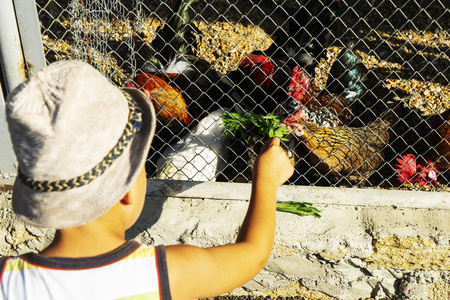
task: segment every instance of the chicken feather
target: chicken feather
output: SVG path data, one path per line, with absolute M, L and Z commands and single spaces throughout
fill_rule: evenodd
M 192 119 L 187 110 L 187 105 L 182 95 L 178 89 L 169 85 L 165 80 L 155 75 L 144 73 L 140 73 L 134 80 L 136 84 L 147 96 L 154 105 L 158 117 L 164 124 L 168 124 L 173 119 L 177 119 L 185 125 L 187 126 L 191 123 Z
M 440 114 L 432 117 L 430 121 L 430 125 L 432 129 L 430 133 L 427 137 L 427 141 L 431 147 L 433 147 L 436 152 L 432 158 L 432 160 L 436 161 L 437 166 L 442 170 L 450 169 L 450 109 L 449 109 Z
M 304 143 L 302 143 L 309 151 L 309 156 L 311 163 L 315 165 L 318 170 L 325 174 L 330 174 L 336 176 L 345 176 L 351 181 L 358 181 L 363 182 L 378 168 L 385 158 L 383 150 L 385 146 L 389 143 L 390 135 L 390 127 L 395 120 L 393 111 L 388 111 L 383 118 L 379 118 L 367 125 L 362 127 L 350 127 L 346 126 L 326 127 L 319 126 L 311 122 L 305 122 L 301 124 L 288 124 L 288 128 L 294 128 L 293 133 Z

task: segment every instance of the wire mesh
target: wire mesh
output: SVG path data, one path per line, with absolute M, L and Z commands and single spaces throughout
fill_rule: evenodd
M 81 59 L 93 65 L 120 87 L 133 86 L 146 92 L 159 111 L 157 135 L 148 157 L 147 174 L 155 178 L 241 182 L 251 182 L 251 166 L 261 146 L 268 138 L 254 123 L 275 128 L 266 132 L 274 135 L 287 133 L 279 125 L 296 111 L 300 125 L 282 142 L 294 155 L 296 171 L 289 184 L 324 186 L 351 186 L 442 191 L 448 189 L 449 129 L 450 64 L 449 1 L 397 0 L 383 1 L 361 0 L 255 0 L 249 1 L 215 0 L 182 1 L 106 0 L 36 0 L 47 62 L 68 59 Z M 224 136 L 224 122 L 221 118 L 226 111 L 241 115 L 238 123 L 228 119 L 229 124 L 241 124 L 240 130 Z M 359 63 L 352 65 L 341 56 L 350 48 Z M 180 2 L 185 5 L 186 10 L 178 10 Z

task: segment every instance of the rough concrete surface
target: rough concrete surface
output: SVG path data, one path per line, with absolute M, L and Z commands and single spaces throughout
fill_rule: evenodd
M 224 296 L 273 297 L 296 296 L 301 299 L 375 299 L 450 299 L 450 225 L 449 194 L 442 193 L 410 192 L 346 189 L 334 189 L 286 186 L 281 188 L 278 194 L 278 201 L 292 200 L 313 202 L 315 207 L 323 210 L 319 219 L 278 212 L 276 236 L 272 254 L 266 266 L 253 280 Z M 136 224 L 127 233 L 127 238 L 154 245 L 185 243 L 205 247 L 218 245 L 234 241 L 247 208 L 250 185 L 244 184 L 150 181 L 144 210 Z M 0 246 L 3 255 L 14 254 L 41 250 L 51 239 L 54 232 L 25 226 L 13 218 L 10 206 L 10 193 L 2 193 L 0 197 L 2 222 L 0 228 L 5 237 Z

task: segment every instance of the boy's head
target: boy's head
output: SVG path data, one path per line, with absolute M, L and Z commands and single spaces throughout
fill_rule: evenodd
M 74 227 L 88 223 L 103 214 L 123 197 L 135 181 L 145 162 L 156 127 L 156 117 L 152 106 L 144 94 L 135 89 L 119 89 L 109 82 L 102 74 L 86 63 L 72 60 L 53 63 L 19 86 L 6 99 L 6 110 L 8 125 L 19 166 L 18 174 L 13 191 L 13 208 L 16 214 L 27 223 L 37 226 L 58 229 Z

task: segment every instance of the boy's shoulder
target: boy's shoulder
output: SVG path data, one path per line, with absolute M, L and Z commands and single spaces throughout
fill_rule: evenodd
M 161 299 L 160 295 L 167 295 L 162 299 L 170 299 L 170 292 L 167 269 L 165 262 L 159 260 L 165 254 L 164 247 L 145 246 L 133 241 L 129 241 L 117 249 L 98 256 L 76 258 L 60 257 L 48 257 L 33 253 L 29 253 L 19 256 L 1 258 L 3 268 L 0 279 L 0 290 L 7 295 L 11 295 L 18 289 L 26 295 L 44 294 L 53 295 L 44 298 L 61 299 L 65 297 L 59 293 L 64 290 L 65 295 L 73 295 L 74 299 L 85 299 L 92 290 L 101 291 L 108 300 L 120 295 L 125 298 L 134 295 L 146 295 L 150 299 Z M 123 278 L 127 278 L 127 284 L 123 285 Z M 75 277 L 78 285 L 72 284 Z
M 30 252 L 19 256 L 8 256 L 0 257 L 0 270 L 2 274 L 6 266 L 12 264 L 21 264 L 33 265 L 36 267 L 55 269 L 64 269 L 73 270 L 91 268 L 96 268 L 112 264 L 123 260 L 143 258 L 145 257 L 154 259 L 155 256 L 165 256 L 165 248 L 162 246 L 155 247 L 142 244 L 135 241 L 129 241 L 120 247 L 107 253 L 96 256 L 76 258 L 58 257 L 46 257 L 39 254 Z M 17 270 L 22 268 L 18 265 L 12 268 Z

